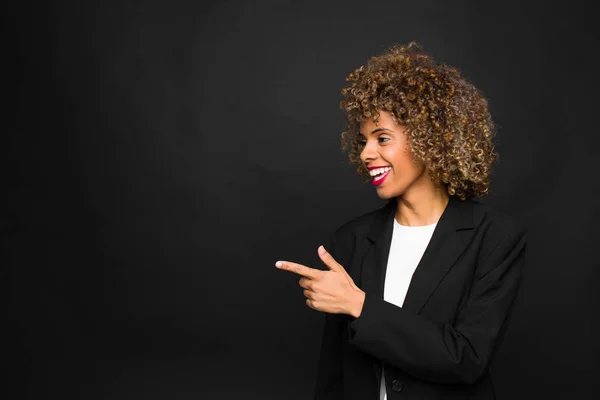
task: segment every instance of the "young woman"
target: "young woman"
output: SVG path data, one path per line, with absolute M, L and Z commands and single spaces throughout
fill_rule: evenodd
M 342 135 L 343 147 L 360 174 L 373 184 L 379 197 L 389 200 L 384 207 L 355 218 L 337 229 L 326 248 L 318 247 L 319 256 L 329 269 L 324 271 L 287 261 L 278 261 L 275 266 L 299 274 L 307 305 L 326 314 L 316 387 L 315 399 L 491 399 L 495 398 L 489 367 L 502 338 L 519 284 L 526 251 L 526 231 L 516 220 L 476 200 L 488 193 L 491 168 L 496 158 L 493 143 L 495 131 L 485 98 L 452 67 L 437 63 L 414 43 L 404 46 L 395 46 L 382 55 L 374 57 L 348 76 L 349 86 L 343 89 L 342 108 L 347 112 L 348 124 Z

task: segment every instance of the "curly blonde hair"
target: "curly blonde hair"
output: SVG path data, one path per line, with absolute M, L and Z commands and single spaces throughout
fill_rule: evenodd
M 491 168 L 498 156 L 494 149 L 495 127 L 488 109 L 488 104 L 482 93 L 464 78 L 455 67 L 439 64 L 416 43 L 412 42 L 407 45 L 395 45 L 382 55 L 372 57 L 367 63 L 350 73 L 346 79 L 350 84 L 342 90 L 343 99 L 339 105 L 346 111 L 348 119 L 346 129 L 342 134 L 342 150 L 348 153 L 350 163 L 355 165 L 360 176 L 367 182 L 371 180 L 365 165 L 360 158 L 362 147 L 359 131 L 360 122 L 371 117 L 377 123 L 380 111 L 390 112 L 395 122 L 406 127 L 405 134 L 413 155 L 428 168 L 431 179 L 437 186 L 444 186 L 449 195 L 456 195 L 462 199 L 485 196 L 489 190 Z

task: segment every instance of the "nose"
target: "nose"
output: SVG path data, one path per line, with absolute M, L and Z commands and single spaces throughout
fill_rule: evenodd
M 364 145 L 362 152 L 361 150 L 360 156 L 361 160 L 366 164 L 371 162 L 376 159 L 378 155 L 375 147 L 376 145 L 377 144 L 370 141 L 366 141 L 368 142 Z

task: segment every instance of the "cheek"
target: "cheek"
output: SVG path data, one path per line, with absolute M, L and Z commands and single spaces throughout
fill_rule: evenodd
M 410 168 L 414 170 L 418 170 L 422 167 L 422 163 L 418 161 L 418 160 L 410 150 L 408 146 L 407 146 L 403 148 L 402 153 L 402 158 L 405 165 L 410 166 Z
M 416 165 L 412 162 L 412 156 L 409 152 L 402 149 L 397 151 L 393 158 L 393 163 L 403 171 L 415 169 Z
M 406 153 L 402 152 L 393 160 L 395 177 L 401 180 L 404 179 L 411 179 L 417 177 L 421 175 L 424 169 L 424 165 L 417 161 L 415 161 L 411 153 Z

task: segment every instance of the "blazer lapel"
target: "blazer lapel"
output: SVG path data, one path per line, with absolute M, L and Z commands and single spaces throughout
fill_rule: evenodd
M 428 245 L 413 275 L 402 308 L 419 313 L 440 281 L 452 267 L 465 248 L 473 234 L 472 202 L 468 200 L 463 201 L 455 196 L 450 196 L 450 200 L 435 229 Z
M 386 267 L 390 248 L 393 231 L 393 220 L 396 207 L 396 199 L 394 198 L 388 202 L 386 206 L 381 208 L 371 226 L 370 230 L 367 235 L 370 245 L 361 263 L 361 289 L 365 292 L 383 298 Z
M 439 220 L 428 245 L 414 273 L 407 292 L 403 307 L 418 313 L 424 305 L 439 282 L 451 268 L 458 257 L 461 254 L 473 233 L 472 204 L 470 200 L 461 200 L 455 196 L 450 196 L 449 201 Z M 392 239 L 394 215 L 397 207 L 397 202 L 395 198 L 389 201 L 387 205 L 381 208 L 371 226 L 367 238 L 372 244 L 368 249 L 362 261 L 361 270 L 361 290 L 383 299 L 386 269 Z

